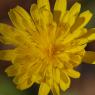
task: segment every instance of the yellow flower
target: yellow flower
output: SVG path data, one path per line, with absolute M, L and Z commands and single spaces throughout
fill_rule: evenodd
M 10 44 L 16 47 L 14 49 L 4 50 L 0 50 L 0 60 L 7 60 L 12 62 L 12 65 L 7 68 L 6 71 L 9 77 L 14 77 L 13 81 L 18 86 L 16 87 L 22 90 L 26 89 L 30 87 L 35 83 L 36 83 L 40 84 L 39 91 L 38 95 L 47 95 L 51 89 L 53 95 L 60 95 L 60 90 L 59 88 L 64 91 L 70 86 L 70 77 L 73 78 L 78 78 L 80 77 L 80 73 L 74 69 L 78 66 L 83 62 L 95 64 L 95 52 L 90 51 L 86 51 L 85 48 L 89 42 L 95 40 L 95 30 L 94 28 L 90 29 L 86 29 L 85 27 L 87 23 L 88 23 L 92 16 L 92 13 L 88 10 L 80 14 L 79 14 L 81 6 L 79 3 L 75 3 L 71 8 L 70 10 L 67 10 L 67 0 L 56 0 L 53 12 L 51 12 L 50 7 L 49 0 L 37 0 L 37 4 L 32 4 L 30 11 L 31 15 L 31 17 L 22 7 L 18 6 L 15 8 L 10 10 L 10 12 L 8 13 L 11 20 L 14 26 L 10 26 L 5 24 L 0 23 L 0 42 L 4 43 L 5 44 Z

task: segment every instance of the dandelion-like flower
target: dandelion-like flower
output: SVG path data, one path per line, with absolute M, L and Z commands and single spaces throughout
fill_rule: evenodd
M 5 44 L 10 44 L 15 46 L 15 48 L 10 50 L 0 50 L 0 60 L 7 60 L 12 62 L 12 65 L 7 68 L 6 71 L 9 77 L 14 77 L 13 81 L 17 86 L 17 88 L 22 90 L 26 89 L 30 87 L 35 83 L 41 84 L 40 85 L 38 95 L 46 95 L 49 93 L 50 89 L 54 95 L 60 95 L 60 90 L 59 88 L 64 91 L 70 86 L 70 77 L 73 78 L 78 78 L 80 77 L 80 73 L 74 69 L 78 66 L 83 62 L 95 64 L 95 53 L 91 51 L 86 51 L 85 48 L 89 42 L 95 40 L 95 30 L 94 28 L 90 29 L 86 29 L 85 27 L 87 23 L 88 23 L 92 16 L 92 14 L 89 10 L 82 12 L 84 13 L 79 14 L 81 6 L 78 2 L 73 5 L 70 9 L 71 10 L 67 10 L 67 0 L 56 0 L 53 12 L 51 12 L 50 7 L 49 0 L 37 0 L 37 4 L 32 4 L 30 11 L 31 15 L 31 17 L 22 7 L 18 6 L 13 9 L 12 8 L 8 14 L 14 26 L 10 26 L 5 24 L 0 23 L 0 42 L 4 43 Z

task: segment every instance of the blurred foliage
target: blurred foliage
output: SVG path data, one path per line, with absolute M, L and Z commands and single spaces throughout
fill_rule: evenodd
M 12 80 L 7 77 L 3 75 L 0 75 L 0 95 L 26 95 L 24 92 L 17 90 L 11 81 Z

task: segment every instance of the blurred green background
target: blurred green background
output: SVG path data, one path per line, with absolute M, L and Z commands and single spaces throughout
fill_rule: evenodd
M 95 95 L 95 66 L 93 65 L 85 64 L 83 64 L 78 68 L 81 73 L 82 74 L 80 79 L 73 80 L 72 78 L 72 84 L 69 90 L 65 93 L 62 92 L 62 95 Z M 8 78 L 6 74 L 5 75 L 4 70 L 9 64 L 9 63 L 8 61 L 5 65 L 5 62 L 1 62 L 0 60 L 0 95 L 37 95 L 39 86 L 37 84 L 33 85 L 34 86 L 24 91 L 19 91 L 21 90 L 16 89 L 16 87 L 13 83 L 11 78 Z M 20 5 L 26 9 L 28 11 L 29 11 L 30 5 L 34 2 L 36 2 L 36 0 L 0 0 L 0 22 L 2 22 L 10 24 L 10 21 L 7 14 L 10 8 L 12 8 L 19 4 Z M 95 0 L 68 0 L 68 8 L 70 8 L 70 6 L 74 4 L 74 2 L 78 1 L 79 2 L 82 4 L 82 11 L 88 10 L 88 9 L 93 13 L 93 17 L 89 24 L 86 26 L 89 28 L 95 27 Z M 95 51 L 95 42 L 93 42 L 88 45 L 87 50 L 90 50 Z M 51 1 L 51 5 L 54 5 L 54 1 L 56 0 L 49 0 Z M 1 49 L 5 46 L 1 45 L 0 44 L 0 49 Z M 51 95 L 51 93 L 49 94 Z

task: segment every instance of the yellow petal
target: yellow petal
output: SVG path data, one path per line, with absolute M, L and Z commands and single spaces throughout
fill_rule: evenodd
M 84 18 L 84 21 L 81 26 L 82 27 L 86 26 L 91 19 L 92 18 L 92 14 L 89 10 L 87 11 L 86 11 L 80 14 L 80 18 Z
M 61 61 L 57 58 L 55 61 L 55 62 L 54 66 L 60 68 L 61 70 L 64 66 L 62 61 Z
M 11 44 L 17 46 L 15 45 L 28 44 L 32 44 L 30 43 L 31 41 L 31 37 L 28 33 L 24 32 L 21 31 L 23 30 L 18 30 L 15 28 L 9 25 L 0 23 L 0 32 L 1 36 L 0 34 L 1 41 L 2 43 L 7 44 Z
M 48 65 L 46 71 L 46 75 L 47 79 L 50 78 L 54 77 L 53 76 L 53 71 L 52 73 L 53 70 L 52 65 Z
M 50 7 L 49 0 L 37 0 L 37 4 L 39 9 L 42 8 L 44 8 L 50 10 Z
M 86 51 L 85 56 L 84 54 L 83 62 L 91 64 L 95 64 L 95 52 L 91 51 Z
M 60 19 L 61 20 L 64 15 L 66 11 L 67 5 L 67 0 L 56 0 L 54 8 L 54 19 L 57 23 Z
M 60 70 L 57 68 L 56 68 L 53 73 L 54 79 L 55 82 L 58 83 L 59 83 L 60 79 Z
M 82 36 L 77 40 L 79 42 L 77 43 L 81 45 L 84 44 L 95 40 L 95 28 L 91 28 L 93 29 L 89 29 L 86 34 Z
M 27 19 L 27 21 L 32 19 L 31 18 L 29 14 L 28 15 L 27 11 L 24 11 L 26 10 L 19 6 L 16 6 L 13 10 L 16 12 L 25 19 Z
M 60 60 L 64 62 L 68 62 L 70 58 L 69 57 L 67 53 L 60 53 L 62 54 L 58 54 L 59 61 Z
M 87 33 L 81 37 L 86 38 L 90 41 L 91 41 L 95 40 L 95 28 L 91 28 L 93 29 L 88 29 Z
M 83 50 L 87 45 L 88 44 L 86 44 L 79 46 L 75 46 L 65 51 L 71 53 L 75 53 Z
M 60 86 L 61 90 L 65 91 L 69 88 L 63 80 L 60 80 Z
M 66 71 L 68 75 L 72 78 L 79 78 L 80 77 L 80 73 L 72 69 L 67 69 Z
M 38 83 L 39 84 L 41 82 L 42 78 L 40 75 L 36 74 L 32 76 L 31 81 L 34 83 Z M 31 74 L 30 75 L 31 77 Z
M 53 18 L 51 12 L 44 8 L 39 9 L 37 5 L 35 4 L 33 4 L 30 9 L 30 11 L 31 15 L 36 27 L 37 31 L 41 32 L 42 30 L 43 32 L 44 28 L 47 28 L 45 27 L 53 21 Z M 43 19 L 43 17 L 44 17 L 44 18 Z
M 55 83 L 53 83 L 53 86 L 51 90 L 53 94 L 54 95 L 60 95 L 60 91 L 59 86 Z
M 16 44 L 18 42 L 16 41 L 14 36 L 16 36 L 16 30 L 12 27 L 6 24 L 4 24 L 0 23 L 0 34 L 1 34 L 0 38 L 2 43 L 11 44 Z
M 39 13 L 39 10 L 37 4 L 32 4 L 30 10 L 31 15 L 33 19 L 35 22 L 39 20 L 39 15 L 38 17 Z
M 63 41 L 63 44 L 66 44 L 73 40 L 77 39 L 78 38 L 79 38 L 87 33 L 87 29 L 83 28 L 81 29 L 73 31 L 71 29 L 70 32 L 65 38 Z
M 15 50 L 0 50 L 0 60 L 13 61 L 16 55 L 15 52 Z
M 13 65 L 9 66 L 5 71 L 8 75 L 10 77 L 12 77 L 16 75 L 17 71 L 15 66 Z
M 32 87 L 33 83 L 32 82 L 30 83 L 29 84 L 27 80 L 22 83 L 17 85 L 17 89 L 24 90 L 29 88 Z
M 79 13 L 81 8 L 81 4 L 79 4 L 78 2 L 74 4 L 70 9 L 70 11 L 68 11 L 68 19 L 67 23 L 71 26 L 75 23 L 76 17 L 77 17 Z M 62 18 L 65 19 L 65 18 L 66 17 Z M 66 22 L 65 21 L 65 23 L 66 23 Z
M 8 13 L 11 20 L 15 27 L 21 30 L 21 29 L 24 30 L 29 31 L 27 32 L 31 33 L 36 30 L 35 27 L 34 23 L 29 15 L 22 7 L 19 6 L 15 7 L 15 8 L 10 10 L 9 13 Z M 26 27 L 28 24 L 28 28 Z
M 60 88 L 64 91 L 65 91 L 69 88 L 70 84 L 70 79 L 67 74 L 63 72 L 61 75 L 60 84 Z
M 75 67 L 79 66 L 82 62 L 82 60 L 81 55 L 79 55 L 71 54 L 70 56 L 71 60 L 70 61 L 73 66 L 74 67 Z M 72 60 L 73 59 L 75 60 Z
M 41 13 L 40 10 L 39 12 L 40 8 L 39 10 L 37 4 L 32 4 L 30 10 L 31 16 L 33 21 L 34 21 L 36 28 L 38 32 L 42 31 L 42 29 L 43 28 L 39 27 L 43 25 L 43 21 L 41 24 L 42 18 L 40 17 Z
M 79 13 L 81 8 L 81 4 L 77 2 L 71 7 L 69 12 L 70 12 L 72 16 L 75 16 L 79 14 L 77 13 Z
M 33 83 L 27 74 L 23 74 L 25 75 L 16 76 L 13 81 L 16 85 L 17 83 L 17 88 L 21 90 L 24 90 L 32 86 L 33 84 Z
M 50 91 L 50 87 L 45 83 L 41 83 L 40 86 L 38 95 L 48 95 L 49 91 Z
M 75 31 L 80 29 L 86 26 L 92 17 L 92 13 L 90 11 L 86 11 L 82 13 L 81 13 L 79 17 L 77 19 L 73 26 L 71 27 L 71 31 Z

